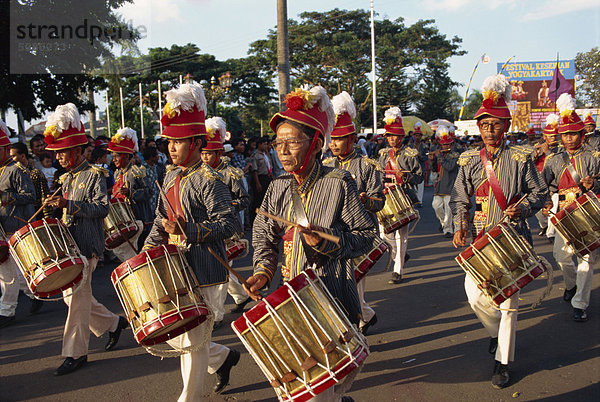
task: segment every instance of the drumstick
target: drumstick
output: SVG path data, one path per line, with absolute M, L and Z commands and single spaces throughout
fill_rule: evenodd
M 367 198 L 374 201 L 383 201 L 383 199 L 376 197 L 368 196 Z
M 210 247 L 207 247 L 210 254 L 214 257 L 232 274 L 233 274 L 244 287 L 245 288 L 249 290 L 251 286 L 250 286 L 242 276 L 242 275 L 235 270 L 220 256 Z
M 172 205 L 170 203 L 165 193 L 159 183 L 158 180 L 155 180 L 155 183 L 159 189 L 161 194 L 164 198 L 172 214 L 176 219 L 176 223 L 182 234 L 180 235 L 184 240 L 188 238 L 187 237 L 178 219 L 174 209 Z
M 411 171 L 405 170 L 399 170 L 387 169 L 386 168 L 385 173 L 399 173 L 397 172 L 404 173 L 412 173 Z
M 525 194 L 516 202 L 508 206 L 515 206 L 515 207 L 519 205 L 527 196 L 527 194 Z M 504 221 L 507 217 L 508 219 L 508 215 L 504 214 L 504 216 L 501 221 Z
M 285 224 L 291 226 L 307 229 L 307 228 L 299 224 L 269 213 L 257 208 L 256 213 Z M 310 230 L 322 238 L 333 242 L 339 245 L 340 237 L 333 235 L 320 231 L 312 229 L 308 229 Z
M 27 224 L 31 222 L 43 209 L 43 208 L 47 206 L 44 201 L 43 203 L 42 201 L 42 205 L 31 217 L 28 221 L 26 221 Z M 54 197 L 61 189 L 60 185 L 56 190 L 50 197 Z

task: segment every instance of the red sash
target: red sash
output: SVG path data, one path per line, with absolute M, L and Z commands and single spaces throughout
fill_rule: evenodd
M 180 201 L 180 182 L 181 176 L 177 175 L 175 179 L 174 185 L 168 190 L 166 196 L 169 203 L 175 210 L 178 217 L 184 217 L 184 215 Z M 168 219 L 171 221 L 175 221 L 177 220 L 175 216 L 174 217 L 171 208 L 167 207 Z
M 388 151 L 389 159 L 389 165 L 393 171 L 399 171 L 400 169 L 397 163 L 395 150 L 396 149 L 392 148 Z M 398 174 L 394 173 L 392 174 L 396 177 L 396 182 L 401 184 L 401 185 L 405 184 L 401 177 Z
M 485 169 L 487 178 L 495 198 L 502 211 L 506 210 L 507 204 L 506 199 L 501 189 L 496 175 L 491 162 L 488 160 L 486 148 L 485 147 L 480 150 L 480 158 L 483 165 Z
M 123 174 L 121 174 L 115 181 L 113 185 L 112 192 L 112 197 L 115 198 L 122 200 L 125 200 L 126 198 L 122 193 L 121 195 L 120 190 L 124 185 Z

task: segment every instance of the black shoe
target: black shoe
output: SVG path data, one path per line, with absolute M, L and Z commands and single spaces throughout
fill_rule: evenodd
M 576 294 L 577 288 L 575 285 L 572 289 L 565 289 L 563 296 L 563 300 L 569 303 L 574 296 Z
M 495 338 L 490 338 L 489 346 L 488 348 L 488 352 L 493 355 L 496 353 L 498 345 L 498 339 L 497 337 Z
M 128 327 L 129 325 L 128 321 L 123 317 L 119 315 L 119 319 L 117 327 L 114 332 L 109 332 L 109 339 L 106 345 L 105 346 L 105 350 L 108 351 L 112 350 L 116 345 L 117 344 L 122 330 Z
M 32 299 L 29 312 L 31 315 L 35 314 L 40 311 L 43 306 L 44 302 L 44 301 L 39 299 L 33 298 L 35 299 Z
M 364 335 L 367 335 L 368 329 L 372 326 L 376 324 L 378 320 L 376 315 L 374 315 L 365 325 L 360 328 L 360 332 Z
M 540 228 L 540 230 L 538 232 L 538 236 L 544 236 L 546 233 L 547 228 Z
M 588 320 L 587 312 L 585 310 L 577 308 L 574 308 L 573 311 L 573 320 L 577 322 L 584 322 Z
M 213 331 L 218 329 L 223 326 L 223 320 L 218 320 L 220 321 L 214 321 L 213 327 Z
M 240 354 L 236 349 L 231 349 L 224 362 L 218 370 L 216 371 L 217 381 L 213 389 L 214 393 L 219 393 L 227 386 L 229 382 L 230 374 L 232 367 L 238 363 L 240 359 Z
M 549 243 L 554 244 L 554 241 L 555 237 L 553 236 L 549 237 L 548 238 Z
M 352 397 L 348 396 L 344 396 L 341 398 L 341 402 L 354 402 L 354 399 Z
M 245 307 L 251 300 L 251 299 L 249 296 L 246 300 L 241 303 L 237 304 L 236 302 L 236 307 L 234 307 L 231 311 L 231 313 L 241 313 L 244 311 Z
M 438 228 L 438 230 L 440 233 L 443 232 L 443 226 L 440 224 Z
M 1 328 L 5 327 L 11 324 L 15 321 L 15 316 L 0 316 L 0 328 Z
M 508 365 L 504 365 L 497 361 L 495 361 L 495 366 L 491 382 L 493 387 L 497 389 L 501 389 L 506 387 L 508 385 L 509 381 Z
M 87 361 L 87 356 L 83 356 L 75 360 L 71 357 L 67 357 L 63 363 L 57 369 L 54 373 L 55 376 L 59 376 L 67 374 L 77 370 L 83 366 Z
M 393 274 L 392 272 L 392 276 L 391 279 L 387 282 L 390 284 L 397 284 L 401 283 L 402 279 L 402 276 L 399 274 L 394 272 Z
M 453 234 L 449 232 L 446 232 L 444 235 L 445 238 L 453 238 Z
M 406 253 L 405 255 L 404 262 L 405 264 L 409 259 L 410 261 L 411 256 L 410 258 L 410 254 Z

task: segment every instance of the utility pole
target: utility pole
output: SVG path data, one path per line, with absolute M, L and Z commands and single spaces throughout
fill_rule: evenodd
M 284 98 L 290 91 L 290 81 L 289 72 L 290 68 L 289 63 L 288 27 L 287 12 L 287 0 L 277 0 L 277 49 L 278 71 L 279 110 L 284 111 Z
M 377 104 L 376 81 L 376 74 L 375 51 L 375 41 L 374 18 L 374 1 L 372 0 L 370 1 L 371 37 L 371 48 L 372 70 L 372 89 L 373 111 L 373 136 L 377 135 Z
M 96 138 L 95 122 L 96 122 L 95 115 L 96 115 L 95 106 L 94 91 L 91 85 L 88 89 L 88 96 L 90 104 L 91 104 L 90 109 L 88 112 L 89 114 L 89 123 L 90 135 L 94 138 Z

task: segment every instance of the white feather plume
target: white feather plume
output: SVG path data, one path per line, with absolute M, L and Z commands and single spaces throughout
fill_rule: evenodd
M 336 115 L 340 115 L 346 112 L 353 120 L 356 116 L 356 108 L 353 100 L 351 96 L 348 92 L 344 91 L 339 94 L 333 97 L 332 102 L 335 114 Z
M 418 129 L 422 129 L 422 123 L 420 121 L 416 121 L 414 125 L 414 129 L 416 130 Z
M 560 118 L 559 117 L 557 114 L 551 113 L 553 114 L 549 114 L 546 118 L 546 125 L 555 126 L 557 126 L 559 123 Z
M 10 132 L 5 122 L 0 119 L 0 131 L 4 132 L 7 136 L 10 136 Z
M 212 132 L 218 132 L 220 135 L 221 141 L 223 141 L 226 133 L 226 123 L 222 117 L 216 116 L 208 119 L 206 119 L 205 123 L 207 131 Z
M 127 139 L 131 140 L 134 144 L 134 146 L 133 150 L 137 152 L 139 149 L 138 143 L 138 139 L 136 131 L 128 127 L 124 127 L 124 128 L 119 129 L 116 134 L 116 136 L 120 137 L 122 139 Z
M 563 115 L 563 112 L 571 111 L 571 112 L 575 110 L 576 106 L 576 102 L 575 101 L 569 93 L 564 93 L 559 96 L 559 97 L 556 102 L 556 105 L 560 112 L 561 116 Z
M 390 124 L 394 122 L 397 118 L 402 116 L 401 112 L 399 107 L 391 107 L 385 111 L 384 117 L 384 121 L 388 124 Z
M 512 88 L 507 78 L 502 74 L 498 74 L 487 77 L 484 81 L 482 85 L 482 93 L 485 93 L 487 91 L 491 91 L 496 92 L 500 96 L 504 97 L 506 103 L 508 103 L 511 99 Z
M 191 112 L 194 106 L 200 111 L 203 111 L 206 115 L 207 109 L 207 102 L 202 87 L 196 83 L 185 83 L 176 88 L 166 92 L 166 99 L 172 109 L 176 111 L 178 115 L 182 109 L 187 112 Z
M 439 138 L 440 138 L 445 135 L 449 135 L 450 131 L 448 126 L 439 124 L 436 130 L 436 137 Z
M 335 113 L 333 109 L 333 106 L 325 89 L 321 86 L 318 85 L 310 89 L 310 93 L 314 96 L 315 103 L 318 107 L 321 112 L 325 112 L 327 116 L 328 122 L 327 132 L 326 135 L 329 136 L 334 127 L 335 121 Z
M 55 110 L 49 117 L 46 123 L 46 127 L 55 126 L 60 133 L 72 127 L 78 130 L 81 126 L 80 116 L 76 107 L 73 103 L 68 103 L 66 104 L 57 106 Z

